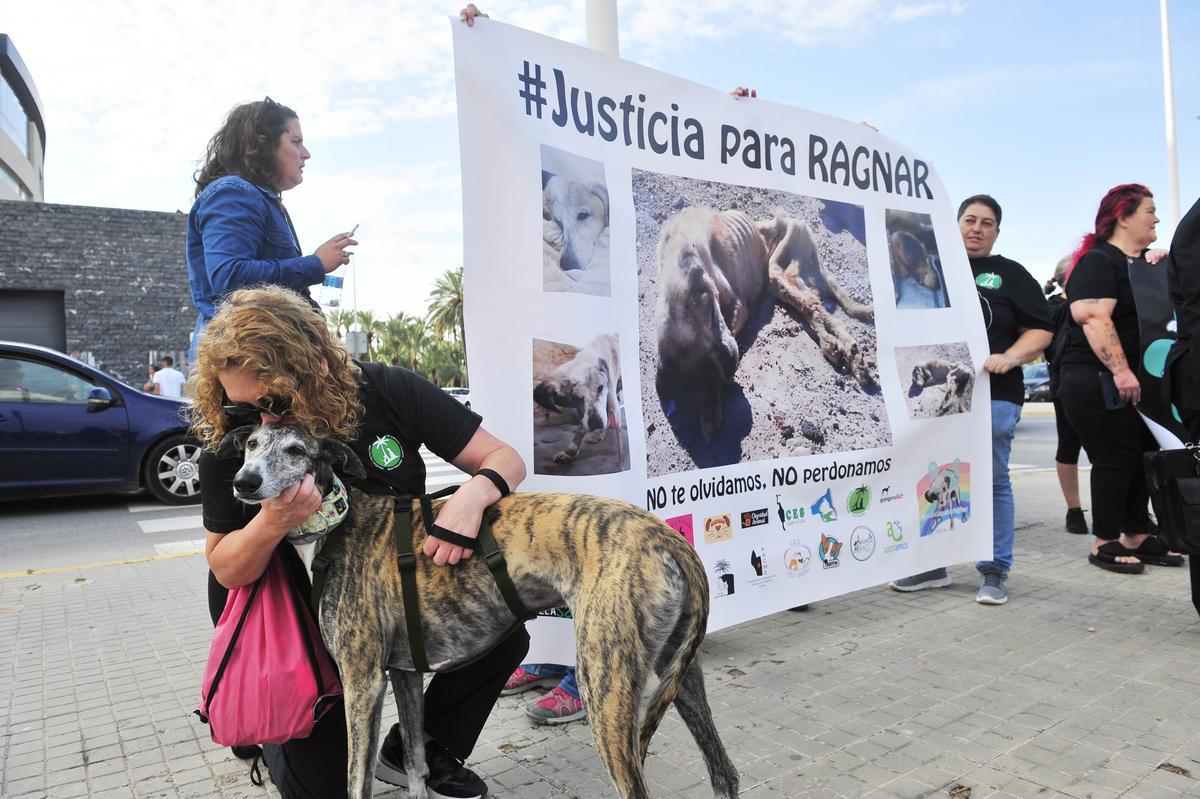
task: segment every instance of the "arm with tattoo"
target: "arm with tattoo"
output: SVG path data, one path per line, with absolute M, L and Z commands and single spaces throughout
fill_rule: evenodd
M 1112 316 L 1116 303 L 1115 298 L 1095 298 L 1072 301 L 1070 307 L 1073 318 L 1083 329 L 1088 342 L 1096 356 L 1113 375 L 1116 386 L 1123 399 L 1136 404 L 1140 399 L 1140 384 L 1131 368 L 1112 321 Z

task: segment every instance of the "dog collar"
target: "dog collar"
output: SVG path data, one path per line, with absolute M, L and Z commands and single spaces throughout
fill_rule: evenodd
M 322 537 L 344 520 L 348 511 L 348 495 L 344 485 L 337 475 L 333 474 L 333 483 L 328 493 L 324 496 L 321 506 L 301 524 L 288 532 L 285 538 L 292 544 L 312 543 Z

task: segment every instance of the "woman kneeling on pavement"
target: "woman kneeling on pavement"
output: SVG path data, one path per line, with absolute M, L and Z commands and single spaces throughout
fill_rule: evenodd
M 196 366 L 194 430 L 206 447 L 199 462 L 209 576 L 209 602 L 214 624 L 225 607 L 227 589 L 250 584 L 262 574 L 276 548 L 283 547 L 290 578 L 306 598 L 312 590 L 303 564 L 288 549 L 284 536 L 317 512 L 323 502 L 311 475 L 258 506 L 235 501 L 231 484 L 243 460 L 239 457 L 219 459 L 212 454 L 226 433 L 243 424 L 276 423 L 299 425 L 320 438 L 334 436 L 345 440 L 363 463 L 367 476 L 351 484 L 368 493 L 419 495 L 425 493 L 425 469 L 419 450 L 422 445 L 473 477 L 447 500 L 436 520 L 440 527 L 475 538 L 484 508 L 499 499 L 500 491 L 479 469 L 492 469 L 514 488 L 525 476 L 525 466 L 516 451 L 481 428 L 481 418 L 428 381 L 405 369 L 352 361 L 327 328 L 323 317 L 298 293 L 276 286 L 235 291 L 222 304 L 199 342 Z M 527 654 L 529 638 L 523 626 L 498 645 L 490 655 L 453 672 L 434 675 L 425 693 L 425 732 L 431 797 L 478 799 L 486 794 L 486 784 L 464 765 L 508 677 Z M 345 711 L 340 699 L 306 738 L 263 747 L 271 779 L 285 798 L 347 796 L 347 748 Z M 376 777 L 393 784 L 406 785 L 399 729 L 394 725 L 382 747 Z M 430 537 L 423 553 L 448 569 L 471 553 L 464 549 Z M 390 441 L 401 459 L 381 465 L 371 457 L 371 445 L 381 440 Z

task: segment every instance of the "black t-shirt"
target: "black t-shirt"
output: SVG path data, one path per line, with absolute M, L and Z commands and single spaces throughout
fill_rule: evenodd
M 1053 330 L 1048 307 L 1039 285 L 1023 266 L 998 254 L 982 258 L 970 259 L 987 331 L 990 354 L 1003 353 L 1017 341 L 1023 329 Z M 1006 374 L 990 374 L 991 399 L 1021 404 L 1025 400 L 1022 369 L 1014 368 Z
M 418 450 L 422 444 L 444 460 L 450 461 L 459 455 L 480 426 L 482 419 L 445 392 L 409 370 L 372 363 L 361 363 L 360 398 L 365 410 L 355 438 L 348 443 L 366 468 L 367 478 L 350 483 L 366 492 L 420 495 L 425 492 L 425 466 Z M 204 528 L 213 533 L 226 533 L 243 528 L 258 511 L 259 505 L 248 505 L 234 499 L 231 482 L 243 463 L 241 458 L 219 459 L 207 450 L 200 456 L 199 465 Z
M 1080 259 L 1071 274 L 1066 287 L 1067 296 L 1071 302 L 1089 299 L 1116 299 L 1112 320 L 1127 361 L 1135 372 L 1140 358 L 1140 334 L 1135 302 L 1129 278 L 1129 263 L 1133 260 L 1118 248 L 1106 242 L 1099 242 Z M 1106 368 L 1093 351 L 1082 326 L 1069 317 L 1066 343 L 1062 360 L 1063 365 L 1082 365 L 1101 369 Z
M 1172 363 L 1182 358 L 1181 364 L 1170 372 L 1177 385 L 1173 386 L 1173 402 L 1191 417 L 1200 406 L 1200 200 L 1198 200 L 1179 223 L 1171 243 L 1168 266 L 1168 278 L 1172 302 L 1178 322 L 1177 342 L 1170 357 Z

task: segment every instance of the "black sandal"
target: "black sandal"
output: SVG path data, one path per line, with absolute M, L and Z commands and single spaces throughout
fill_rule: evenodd
M 1106 570 L 1122 574 L 1140 574 L 1144 572 L 1146 566 L 1142 563 L 1123 563 L 1116 561 L 1117 557 L 1138 557 L 1135 551 L 1128 549 L 1118 541 L 1109 541 L 1098 548 L 1095 553 L 1089 554 L 1088 559 L 1090 563 Z
M 1135 549 L 1130 552 L 1145 564 L 1170 567 L 1182 567 L 1185 561 L 1183 555 L 1170 554 L 1169 548 L 1158 538 L 1154 536 L 1149 536 Z

